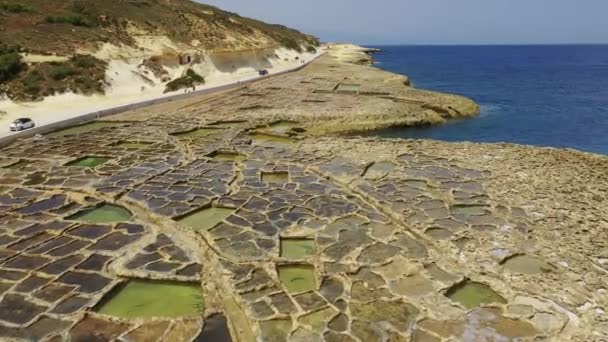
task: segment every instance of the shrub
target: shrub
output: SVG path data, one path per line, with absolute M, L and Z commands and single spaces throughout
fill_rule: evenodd
M 14 4 L 3 2 L 1 3 L 0 4 L 0 9 L 13 13 L 20 13 L 33 12 L 33 8 L 27 5 L 19 4 Z
M 12 78 L 20 72 L 23 68 L 22 58 L 20 54 L 16 51 L 12 51 L 9 49 L 6 50 L 0 49 L 0 82 L 6 81 Z
M 186 75 L 176 79 L 166 84 L 165 93 L 175 91 L 182 89 L 187 89 L 199 84 L 204 84 L 205 80 L 203 76 L 201 76 L 191 69 L 186 70 Z
M 92 56 L 84 55 L 76 55 L 71 58 L 71 61 L 76 67 L 81 68 L 91 68 L 95 67 L 100 64 L 100 61 L 96 58 Z
M 85 19 L 85 18 L 79 15 L 68 15 L 64 16 L 50 16 L 46 17 L 46 22 L 54 24 L 70 24 L 74 26 L 89 27 L 93 26 Z
M 279 39 L 279 43 L 284 47 L 298 52 L 302 52 L 302 49 L 299 43 L 294 39 L 286 37 L 282 37 Z
M 203 76 L 201 76 L 191 69 L 188 69 L 186 73 L 186 76 L 190 78 L 194 84 L 204 84 L 205 82 L 205 80 Z
M 64 79 L 70 76 L 76 75 L 79 73 L 76 69 L 69 65 L 64 64 L 54 65 L 53 67 L 49 72 L 49 76 L 55 80 L 59 81 Z
M 86 15 L 90 14 L 89 11 L 88 7 L 85 2 L 80 1 L 76 1 L 72 6 L 72 11 L 76 13 L 78 13 Z
M 312 53 L 313 54 L 317 52 L 317 49 L 313 46 L 311 45 L 307 47 L 307 51 L 308 53 Z
M 189 77 L 184 76 L 176 79 L 166 84 L 165 93 L 175 91 L 182 89 L 189 88 L 193 86 L 192 81 Z
M 27 93 L 35 95 L 39 93 L 41 89 L 41 88 L 40 82 L 44 80 L 44 78 L 40 73 L 39 71 L 35 70 L 33 70 L 28 73 L 23 80 L 24 88 Z

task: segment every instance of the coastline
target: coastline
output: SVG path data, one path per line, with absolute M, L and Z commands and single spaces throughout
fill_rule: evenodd
M 123 221 L 93 226 L 104 232 L 87 237 L 86 246 L 69 254 L 78 265 L 98 250 L 103 250 L 103 266 L 83 273 L 77 266 L 51 282 L 73 285 L 85 304 L 74 313 L 53 315 L 69 324 L 53 326 L 48 334 L 76 337 L 87 336 L 89 326 L 101 326 L 96 337 L 107 340 L 139 331 L 157 331 L 178 341 L 205 337 L 205 325 L 220 317 L 221 331 L 236 340 L 309 341 L 356 339 L 363 341 L 455 340 L 593 340 L 608 337 L 604 308 L 607 304 L 608 242 L 608 158 L 579 152 L 504 144 L 454 143 L 425 140 L 391 140 L 376 138 L 345 138 L 334 134 L 396 124 L 424 124 L 477 115 L 478 105 L 465 97 L 411 88 L 408 78 L 359 63 L 369 57 L 361 49 L 336 46 L 303 69 L 223 91 L 157 104 L 107 117 L 104 127 L 92 125 L 29 138 L 0 148 L 0 209 L 4 232 L 12 241 L 9 249 L 0 249 L 8 259 L 0 269 L 16 267 L 15 260 L 32 251 L 30 242 L 72 238 L 90 224 L 74 222 L 74 216 L 109 203 L 121 207 L 132 216 Z M 95 310 L 125 278 L 148 279 L 199 286 L 205 307 L 192 319 L 162 318 L 151 320 L 109 316 Z M 40 305 L 29 320 L 10 325 L 10 333 L 19 336 L 39 316 L 55 307 Z M 207 214 L 215 208 L 226 213 L 214 223 L 193 224 L 192 215 Z M 49 264 L 66 260 L 52 253 L 36 260 Z M 25 271 L 37 272 L 42 267 L 25 265 Z M 7 295 L 26 301 L 10 288 Z M 79 166 L 85 160 L 98 164 Z M 466 296 L 454 295 L 465 288 Z M 147 260 L 152 252 L 159 259 Z
M 183 91 L 164 93 L 164 85 L 159 81 L 151 86 L 150 80 L 146 80 L 135 72 L 141 59 L 136 58 L 119 58 L 115 55 L 106 73 L 106 77 L 114 80 L 104 95 L 86 95 L 67 93 L 49 96 L 38 102 L 16 102 L 6 99 L 0 99 L 0 138 L 16 134 L 7 130 L 9 125 L 14 120 L 21 117 L 27 117 L 32 118 L 38 127 L 76 118 L 100 111 L 110 111 L 115 108 L 136 105 L 140 103 L 174 97 Z M 272 62 L 266 61 L 262 63 L 256 60 L 248 62 L 241 62 L 236 70 L 229 72 L 222 72 L 218 69 L 221 64 L 209 56 L 207 62 L 200 66 L 208 71 L 205 84 L 196 88 L 204 93 L 229 86 L 252 81 L 259 79 L 258 68 L 266 68 L 271 74 L 283 73 L 300 68 L 305 59 L 309 63 L 323 53 L 322 48 L 315 54 L 302 53 L 298 54 L 282 50 L 274 52 L 285 57 Z M 188 66 L 172 70 L 173 74 L 178 75 L 184 72 Z M 98 54 L 104 54 L 103 50 Z M 228 52 L 222 55 L 230 55 Z

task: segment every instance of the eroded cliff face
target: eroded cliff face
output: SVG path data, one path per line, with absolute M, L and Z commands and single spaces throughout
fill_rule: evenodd
M 6 77 L 3 72 L 0 87 L 0 97 L 13 102 L 29 103 L 62 94 L 87 96 L 94 95 L 114 96 L 125 93 L 135 100 L 139 91 L 141 99 L 159 94 L 156 88 L 183 76 L 189 68 L 208 72 L 199 76 L 212 80 L 221 76 L 243 74 L 261 68 L 271 69 L 284 66 L 288 62 L 297 65 L 296 57 L 301 58 L 314 54 L 319 45 L 318 39 L 283 26 L 268 24 L 187 0 L 167 0 L 107 1 L 75 0 L 56 2 L 29 0 L 17 2 L 10 0 L 0 8 L 0 55 L 5 56 L 2 60 L 10 63 Z M 86 63 L 77 63 L 83 58 L 88 59 Z M 13 109 L 6 110 L 10 116 Z

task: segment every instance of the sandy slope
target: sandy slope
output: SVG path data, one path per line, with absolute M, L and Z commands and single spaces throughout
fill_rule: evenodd
M 141 62 L 142 58 L 118 58 L 110 61 L 106 76 L 111 84 L 105 95 L 84 96 L 72 93 L 66 93 L 46 98 L 41 102 L 18 103 L 8 100 L 0 100 L 0 137 L 12 134 L 8 130 L 9 124 L 18 117 L 31 117 L 39 126 L 67 119 L 95 111 L 143 101 L 177 94 L 175 93 L 162 94 L 166 86 L 150 73 L 143 73 L 138 67 Z M 197 87 L 197 90 L 212 88 L 259 77 L 258 70 L 262 68 L 274 73 L 290 69 L 301 65 L 302 61 L 314 59 L 315 55 L 307 53 L 298 53 L 294 51 L 285 49 L 278 49 L 262 55 L 254 52 L 236 55 L 224 54 L 206 56 L 204 63 L 193 66 L 194 70 L 206 77 L 206 86 Z M 171 68 L 165 67 L 172 79 L 180 76 L 189 66 L 176 66 Z

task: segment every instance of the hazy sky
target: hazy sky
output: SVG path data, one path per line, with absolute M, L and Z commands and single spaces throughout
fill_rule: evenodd
M 545 43 L 608 43 L 608 0 L 375 0 L 254 0 L 197 0 L 240 14 L 273 23 L 278 23 L 293 27 L 318 36 L 324 41 L 354 42 L 361 44 L 522 44 Z

